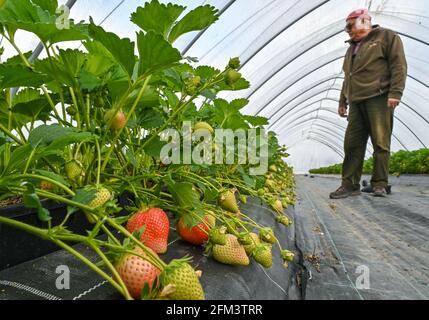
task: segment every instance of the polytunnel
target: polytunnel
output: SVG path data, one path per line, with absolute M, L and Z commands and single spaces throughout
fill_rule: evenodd
M 0 0 L 0 300 L 44 299 L 49 300 L 169 299 L 174 300 L 288 300 L 349 299 L 353 300 L 428 299 L 429 173 L 429 31 L 429 5 L 428 1 L 382 0 L 159 0 L 143 1 L 116 0 Z M 346 76 L 342 70 L 350 36 L 345 32 L 346 20 L 351 11 L 367 8 L 372 24 L 391 30 L 401 38 L 407 63 L 405 90 L 393 116 L 388 194 L 378 198 L 367 192 L 338 200 L 328 198 L 341 184 L 341 165 L 345 157 L 345 135 L 350 120 L 339 116 L 338 105 Z M 255 131 L 259 142 L 269 131 L 266 142 L 257 147 L 259 161 L 267 160 L 265 174 L 252 175 L 254 163 L 240 162 L 240 143 L 231 142 L 238 162 L 217 164 L 185 160 L 185 142 L 165 153 L 162 135 L 169 128 L 169 138 L 186 138 L 184 123 L 191 122 L 190 135 L 205 129 L 210 137 L 225 129 Z M 374 179 L 378 146 L 368 141 L 361 183 L 364 188 Z M 219 154 L 224 155 L 223 140 L 209 141 L 204 160 Z M 65 267 L 73 286 L 65 291 L 58 287 L 59 266 Z M 200 136 L 189 142 L 190 148 L 195 146 Z M 193 261 L 179 259 L 191 254 Z

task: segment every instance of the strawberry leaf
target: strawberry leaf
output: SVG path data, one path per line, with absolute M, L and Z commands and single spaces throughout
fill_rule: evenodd
M 32 2 L 40 7 L 44 10 L 48 11 L 51 15 L 55 15 L 56 11 L 58 7 L 58 1 L 56 0 L 32 0 Z
M 147 155 L 159 159 L 160 157 L 161 152 L 162 148 L 166 145 L 166 142 L 162 141 L 161 140 L 159 136 L 155 136 L 145 147 L 144 150 Z M 150 138 L 149 136 L 148 140 Z M 143 143 L 145 142 L 144 140 Z
M 178 5 L 170 3 L 166 5 L 164 4 L 160 4 L 158 0 L 154 0 L 146 3 L 144 7 L 137 8 L 136 12 L 132 13 L 131 17 L 131 21 L 141 28 L 143 30 L 147 32 L 152 31 L 163 36 L 167 40 L 167 35 L 173 24 L 185 9 L 185 7 Z
M 57 27 L 58 17 L 52 11 L 55 3 L 50 3 L 46 0 L 38 0 L 34 1 L 26 0 L 15 0 L 6 2 L 0 11 L 0 23 L 12 30 L 22 29 L 35 34 L 45 43 L 53 44 L 58 42 L 78 40 L 82 40 L 87 38 L 87 25 L 82 23 L 77 24 L 71 19 L 66 19 L 69 25 L 61 29 Z
M 152 109 L 146 109 L 148 110 L 144 110 L 143 114 L 139 117 L 138 122 L 138 123 L 142 128 L 149 129 L 160 127 L 164 122 L 163 116 L 161 115 L 159 111 Z
M 49 75 L 55 75 L 55 80 L 60 82 L 68 86 L 76 87 L 78 83 L 77 79 L 81 69 L 84 64 L 86 60 L 86 54 L 78 50 L 66 49 L 68 50 L 59 50 L 58 58 L 52 59 L 36 60 L 35 65 L 36 70 Z
M 209 66 L 200 66 L 195 69 L 195 74 L 201 77 L 202 80 L 208 80 L 218 75 L 220 72 L 219 70 Z
M 201 207 L 201 202 L 200 202 L 198 193 L 194 191 L 192 183 L 184 182 L 168 182 L 168 188 L 176 203 L 182 208 L 189 208 L 193 209 Z
M 127 38 L 121 39 L 115 34 L 110 32 L 106 32 L 102 27 L 97 26 L 93 24 L 89 24 L 89 32 L 92 38 L 102 44 L 108 51 L 110 55 L 114 58 L 116 62 L 120 64 L 127 73 L 130 78 L 132 77 L 134 69 L 135 63 L 134 48 L 134 44 L 131 40 Z
M 42 205 L 40 200 L 38 196 L 35 192 L 35 189 L 33 185 L 29 184 L 27 184 L 27 190 L 24 194 L 23 197 L 23 201 L 24 205 L 28 208 L 32 208 L 37 209 L 37 214 L 40 221 L 46 222 L 50 220 L 51 220 L 50 212 L 45 208 Z
M 37 87 L 41 85 L 47 81 L 48 77 L 44 74 L 36 72 L 29 68 L 25 66 L 17 64 L 15 65 L 4 64 L 0 64 L 0 89 L 3 89 L 15 87 Z
M 85 141 L 91 139 L 92 134 L 88 132 L 81 132 L 74 128 L 66 127 L 62 127 L 59 125 L 55 124 L 53 125 L 42 125 L 31 131 L 28 141 L 33 148 L 39 147 L 50 146 L 44 151 L 50 152 L 64 148 L 67 145 L 78 142 Z
M 221 99 L 214 100 L 215 110 L 215 120 L 222 128 L 227 129 L 233 129 L 233 130 L 242 128 L 247 129 L 249 128 L 248 124 L 244 120 L 244 119 L 239 110 L 246 104 L 247 104 L 247 100 L 243 99 L 239 100 L 235 100 L 229 103 L 225 100 Z
M 251 125 L 255 127 L 267 125 L 270 123 L 266 117 L 259 116 L 255 116 L 245 115 L 244 117 L 243 115 L 244 120 L 250 124 Z
M 90 189 L 81 189 L 77 191 L 75 196 L 72 199 L 73 202 L 75 202 L 86 205 L 87 204 L 91 202 L 96 196 L 97 192 L 98 191 L 94 188 Z
M 148 75 L 158 70 L 167 68 L 180 61 L 182 57 L 179 51 L 171 46 L 162 36 L 151 31 L 145 34 L 141 32 L 137 34 L 137 40 L 140 57 L 139 58 L 139 76 Z
M 18 170 L 24 166 L 28 159 L 28 155 L 32 152 L 32 147 L 31 145 L 27 143 L 27 144 L 17 147 L 12 153 L 8 162 L 8 166 L 4 169 L 3 175 L 8 175 L 6 174 L 10 173 L 15 170 Z
M 178 39 L 182 35 L 189 32 L 202 30 L 207 28 L 216 21 L 218 20 L 218 11 L 215 7 L 208 5 L 204 5 L 206 6 L 201 6 L 191 11 L 181 20 L 173 27 L 169 35 L 169 41 L 172 43 Z
M 46 121 L 49 119 L 49 115 L 51 108 L 46 98 L 42 95 L 37 90 L 31 89 L 24 89 L 19 92 L 15 97 L 13 101 L 13 105 L 12 112 L 15 114 L 19 114 L 27 116 L 32 119 L 36 119 Z
M 81 70 L 78 77 L 79 84 L 81 88 L 81 89 L 91 91 L 101 86 L 102 83 L 100 79 L 95 75 L 85 70 Z

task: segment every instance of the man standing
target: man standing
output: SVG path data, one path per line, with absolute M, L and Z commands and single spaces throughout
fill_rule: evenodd
M 341 93 L 338 112 L 341 117 L 348 117 L 348 125 L 345 136 L 344 146 L 345 156 L 342 169 L 342 186 L 329 195 L 331 199 L 338 199 L 360 194 L 360 182 L 368 139 L 370 136 L 374 149 L 374 157 L 373 172 L 371 183 L 374 195 L 381 197 L 385 196 L 388 183 L 391 137 L 393 128 L 394 110 L 399 104 L 404 90 L 407 74 L 407 65 L 403 45 L 399 36 L 394 32 L 371 23 L 371 17 L 366 9 L 361 9 L 353 12 L 347 17 L 345 29 L 351 39 L 347 41 L 350 45 L 345 57 L 343 68 L 345 76 Z

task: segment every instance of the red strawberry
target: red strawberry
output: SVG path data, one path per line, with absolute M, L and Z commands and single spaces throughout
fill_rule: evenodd
M 177 232 L 182 239 L 192 244 L 197 245 L 201 245 L 208 241 L 209 237 L 208 235 L 209 229 L 208 225 L 212 225 L 211 224 L 209 216 L 204 217 L 205 223 L 201 222 L 192 228 L 188 228 L 185 223 L 183 217 L 180 218 L 176 226 Z
M 116 268 L 120 276 L 128 290 L 131 296 L 136 299 L 140 299 L 142 291 L 147 283 L 151 290 L 154 284 L 154 283 L 158 278 L 161 272 L 159 269 L 154 266 L 149 262 L 139 256 L 145 257 L 146 256 L 144 252 L 140 247 L 136 247 L 133 251 L 140 256 L 129 254 L 125 254 L 121 257 L 116 265 Z M 152 254 L 156 256 L 156 252 Z
M 128 221 L 127 226 L 127 230 L 132 233 L 136 232 L 145 227 L 144 231 L 141 236 L 140 240 L 147 246 L 152 249 L 157 253 L 161 254 L 167 252 L 167 245 L 170 223 L 169 225 L 169 220 L 166 214 L 162 209 L 156 208 L 152 208 L 140 211 L 134 214 Z

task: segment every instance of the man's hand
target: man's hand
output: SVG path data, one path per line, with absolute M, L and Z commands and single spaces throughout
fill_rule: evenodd
M 346 118 L 348 116 L 347 111 L 347 105 L 340 104 L 339 108 L 338 109 L 338 113 L 340 116 L 341 117 Z
M 388 101 L 388 107 L 391 108 L 395 109 L 400 103 L 400 100 L 391 98 L 389 98 Z

